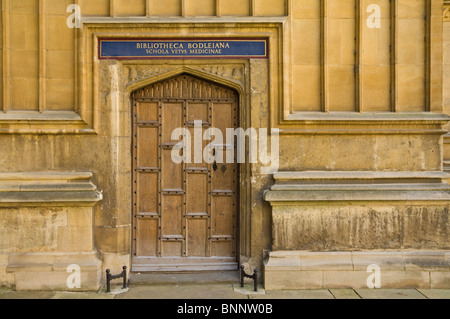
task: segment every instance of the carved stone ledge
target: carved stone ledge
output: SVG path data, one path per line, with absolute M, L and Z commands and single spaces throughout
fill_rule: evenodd
M 356 171 L 348 172 L 340 171 L 336 172 L 309 171 L 311 172 L 279 172 L 274 175 L 275 183 L 265 194 L 265 200 L 270 202 L 272 206 L 283 205 L 293 205 L 303 202 L 317 202 L 378 201 L 382 202 L 389 201 L 440 201 L 445 202 L 450 200 L 450 187 L 447 183 L 449 175 L 443 172 L 360 172 Z
M 0 173 L 0 207 L 35 206 L 43 205 L 48 206 L 64 206 L 70 203 L 71 206 L 92 206 L 102 199 L 102 192 L 91 182 L 92 173 L 88 172 L 39 172 L 37 173 L 27 172 L 25 173 Z

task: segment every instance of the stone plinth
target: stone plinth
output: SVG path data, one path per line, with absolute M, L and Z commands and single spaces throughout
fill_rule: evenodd
M 367 283 L 374 283 L 375 266 L 379 269 L 379 288 L 424 288 L 441 289 L 450 287 L 450 251 L 428 251 L 414 250 L 382 251 L 374 250 L 372 251 L 335 252 L 287 251 L 278 251 L 270 253 L 268 261 L 264 264 L 264 281 L 266 290 L 291 289 L 352 288 L 374 288 Z
M 94 247 L 93 234 L 93 221 L 94 205 L 102 199 L 102 194 L 91 181 L 92 173 L 62 172 L 43 172 L 39 173 L 6 173 L 0 174 L 0 217 L 2 228 L 0 244 L 0 285 L 15 286 L 17 290 L 96 290 L 100 287 L 102 264 Z M 77 288 L 68 288 L 67 279 L 73 273 L 68 271 L 69 265 L 75 265 L 79 269 L 81 286 Z
M 365 287 L 368 274 L 366 268 L 373 263 L 379 265 L 384 275 L 384 287 L 398 288 L 409 287 L 450 287 L 448 258 L 449 244 L 449 221 L 448 216 L 449 186 L 446 181 L 447 174 L 440 172 L 281 172 L 275 175 L 276 184 L 264 196 L 272 204 L 272 251 L 265 265 L 265 289 L 279 289 Z

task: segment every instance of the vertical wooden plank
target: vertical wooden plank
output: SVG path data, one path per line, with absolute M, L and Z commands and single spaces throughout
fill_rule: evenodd
M 208 216 L 207 225 L 207 239 L 208 239 L 206 243 L 206 256 L 210 257 L 212 252 L 211 249 L 212 228 L 212 204 L 211 185 L 212 171 L 210 167 L 209 168 L 208 174 L 207 179 L 208 177 L 207 192 L 208 196 L 207 197 L 207 212 Z
M 137 178 L 137 192 L 138 196 L 137 201 L 137 216 L 141 213 L 158 213 L 158 177 L 157 173 L 145 173 L 139 172 Z
M 161 168 L 164 173 L 162 176 L 161 185 L 163 191 L 176 190 L 183 190 L 183 168 L 182 164 L 174 163 L 171 157 L 171 149 L 165 149 L 160 152 L 162 153 L 161 160 Z
M 217 236 L 232 236 L 233 232 L 233 204 L 234 196 L 218 195 L 212 196 L 212 214 L 211 218 L 212 226 L 212 237 Z
M 196 213 L 202 213 L 207 214 L 208 198 L 208 178 L 207 174 L 201 173 L 191 173 L 186 175 L 186 204 L 187 214 Z
M 215 241 L 213 240 L 211 244 L 212 246 L 211 250 L 212 252 L 211 256 L 218 257 L 233 257 L 233 241 L 221 241 L 217 240 Z
M 187 173 L 186 168 L 187 170 L 187 165 L 186 161 L 183 161 L 182 166 L 182 188 L 183 192 L 182 199 L 183 203 L 182 210 L 183 219 L 182 217 L 182 236 L 183 240 L 182 245 L 182 257 L 186 257 L 188 249 L 188 227 L 187 223 L 188 207 L 187 205 L 188 201 L 188 181 Z M 188 110 L 187 109 L 188 105 L 187 101 L 183 101 L 182 118 L 183 126 L 184 130 L 186 127 Z M 176 80 L 171 82 L 174 83 L 174 88 L 173 92 L 178 96 L 178 86 Z
M 172 133 L 175 129 L 183 127 L 183 103 L 165 103 L 162 105 L 161 130 L 161 145 L 172 144 L 179 142 L 171 140 Z M 178 164 L 173 161 L 171 155 L 172 149 L 161 149 L 161 169 L 165 172 L 162 176 L 162 190 L 175 189 L 179 190 L 183 188 L 183 164 Z
M 171 241 L 162 240 L 161 243 L 161 256 L 164 257 L 180 257 L 182 254 L 182 241 L 178 241 L 170 240 Z
M 162 144 L 162 128 L 163 102 L 159 101 L 158 104 L 158 112 L 159 126 L 158 133 L 159 131 L 158 138 L 158 145 L 157 149 L 158 157 L 158 166 L 159 170 L 158 177 L 158 213 L 159 217 L 158 222 L 158 236 L 157 234 L 158 241 L 157 245 L 158 255 L 160 258 L 162 255 L 162 240 L 161 242 L 162 234 L 162 213 L 163 209 L 162 204 L 162 188 L 163 190 L 162 181 L 163 177 L 162 150 L 161 146 Z
M 229 163 L 224 160 L 224 163 L 217 163 L 217 170 L 212 172 L 211 188 L 213 192 L 216 191 L 223 191 L 234 192 L 234 188 L 233 184 L 234 178 L 234 172 L 235 163 Z M 234 149 L 227 149 L 224 153 L 224 157 L 226 157 L 225 152 L 234 152 Z
M 158 120 L 158 103 L 156 102 L 139 102 L 137 105 L 137 109 L 138 121 L 141 122 L 157 122 Z
M 184 218 L 183 213 L 183 197 L 180 195 L 162 194 L 161 205 L 162 206 L 161 217 L 162 238 L 169 236 L 180 236 L 177 238 L 182 238 L 182 219 Z
M 205 127 L 201 131 L 201 137 L 195 136 L 196 129 L 193 127 L 188 127 L 187 130 L 188 130 L 191 137 L 191 145 L 190 154 L 187 154 L 190 161 L 191 162 L 186 164 L 186 168 L 190 170 L 193 169 L 207 169 L 207 164 L 204 159 L 203 152 L 205 149 L 207 145 L 207 141 L 201 139 L 201 149 L 196 149 L 195 144 L 195 140 L 196 138 L 200 140 L 200 139 L 203 135 L 205 131 Z M 197 156 L 196 158 L 196 154 L 198 154 Z
M 195 218 L 189 218 L 187 221 L 187 257 L 208 257 L 207 250 L 207 218 L 201 218 L 203 219 Z
M 158 146 L 158 127 L 141 127 L 137 126 L 137 136 L 138 142 L 136 146 L 137 150 L 137 168 L 158 168 L 158 156 L 156 151 Z
M 132 96 L 133 100 L 132 105 L 132 169 L 132 176 L 133 174 L 132 183 L 132 233 L 133 237 L 132 246 L 132 254 L 137 257 L 138 251 L 138 242 L 137 225 L 138 221 L 137 216 L 137 180 L 137 135 L 137 102 L 135 101 L 136 93 L 133 93 Z
M 231 102 L 222 102 L 220 103 L 214 103 L 212 106 L 212 126 L 219 129 L 222 133 L 223 137 L 222 143 L 216 139 L 213 144 L 216 145 L 216 160 L 220 167 L 222 167 L 221 163 L 222 164 L 226 165 L 227 171 L 231 170 L 233 166 L 233 163 L 227 163 L 227 151 L 231 155 L 236 155 L 237 145 L 234 144 L 241 144 L 237 139 L 230 140 L 233 136 L 227 133 L 227 129 L 236 129 L 235 121 L 237 121 L 236 108 L 236 104 Z M 229 146 L 233 146 L 234 145 L 234 149 L 230 149 Z M 241 143 L 246 143 L 243 139 Z M 235 158 L 237 156 L 231 156 Z
M 143 103 L 133 102 L 133 165 L 135 169 L 133 170 L 134 180 L 133 204 L 134 222 L 134 254 L 137 256 L 160 256 L 160 242 L 158 238 L 160 237 L 160 211 L 159 207 L 160 199 L 159 190 L 160 192 L 159 151 L 159 126 L 148 127 L 144 126 L 139 127 L 138 122 L 142 122 L 158 120 L 159 116 L 159 105 L 155 103 Z M 157 170 L 152 172 L 144 172 L 140 170 L 150 167 Z
M 175 129 L 183 127 L 183 103 L 164 103 L 162 109 L 162 127 L 161 125 L 162 131 L 162 143 L 172 143 L 176 142 L 171 139 L 172 133 Z
M 214 103 L 212 107 L 212 126 L 217 129 L 221 130 L 225 142 L 226 132 L 226 128 L 234 128 L 233 121 L 234 123 L 234 110 L 232 102 L 223 102 L 219 103 Z
M 137 227 L 138 231 L 136 241 L 136 256 L 149 256 L 156 257 L 158 254 L 158 236 L 157 238 L 158 230 L 158 223 L 157 219 L 139 218 L 137 220 Z
M 201 121 L 204 123 L 208 123 L 208 103 L 189 102 L 188 104 L 187 102 L 187 114 L 186 118 L 188 123 L 194 123 L 194 121 Z

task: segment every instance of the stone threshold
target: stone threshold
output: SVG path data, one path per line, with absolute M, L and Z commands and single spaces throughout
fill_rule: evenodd
M 131 272 L 129 276 L 130 285 L 169 285 L 176 284 L 180 285 L 195 284 L 210 284 L 227 283 L 234 284 L 239 283 L 239 272 L 235 270 L 236 271 L 226 271 L 190 272 L 174 273 L 152 272 Z

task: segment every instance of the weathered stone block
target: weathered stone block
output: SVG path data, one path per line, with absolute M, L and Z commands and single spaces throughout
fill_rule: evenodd
M 266 268 L 264 270 L 264 284 L 266 290 L 274 290 L 311 289 L 318 289 L 323 287 L 323 282 L 322 278 L 323 276 L 322 271 L 305 271 L 297 272 L 295 271 L 285 270 L 278 272 L 273 272 Z
M 431 289 L 448 289 L 449 286 L 450 288 L 450 273 L 448 272 L 431 271 L 430 273 L 431 283 Z
M 16 290 L 49 290 L 76 291 L 99 290 L 101 282 L 101 262 L 96 256 L 96 252 L 80 253 L 42 253 L 12 254 L 6 269 L 9 273 L 13 273 L 15 280 L 15 284 Z M 72 275 L 79 276 L 80 287 L 72 287 L 67 281 L 74 282 Z M 79 270 L 70 269 L 69 266 L 76 266 Z
M 121 252 L 130 252 L 131 226 L 123 226 L 121 227 L 112 228 L 102 227 L 95 227 L 95 245 L 105 253 L 112 252 L 116 253 Z
M 447 251 L 375 251 L 366 250 L 358 252 L 324 252 L 302 251 L 275 251 L 270 253 L 268 260 L 264 263 L 265 290 L 290 289 L 301 289 L 305 287 L 310 289 L 331 288 L 373 288 L 372 284 L 379 284 L 378 288 L 442 288 L 448 286 L 449 263 L 446 257 Z M 411 256 L 415 256 L 415 267 L 411 268 Z M 431 261 L 428 256 L 435 256 Z M 287 273 L 291 280 L 286 280 Z M 432 267 L 433 271 L 429 272 Z

